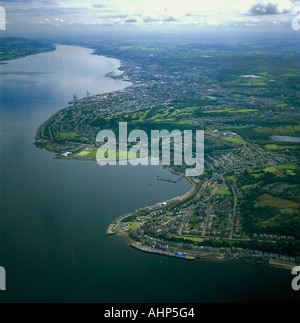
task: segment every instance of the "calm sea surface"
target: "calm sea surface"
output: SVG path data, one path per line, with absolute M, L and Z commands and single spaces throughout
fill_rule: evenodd
M 0 66 L 0 160 L 1 164 L 0 185 L 0 265 L 7 269 L 7 292 L 0 292 L 0 302 L 162 302 L 210 302 L 299 300 L 300 295 L 290 289 L 292 277 L 290 271 L 239 263 L 203 261 L 192 262 L 143 253 L 129 247 L 121 236 L 106 236 L 106 228 L 113 219 L 123 214 L 155 202 L 163 201 L 182 194 L 190 189 L 190 184 L 185 181 L 174 184 L 156 180 L 157 176 L 175 177 L 160 167 L 114 167 L 102 168 L 93 162 L 54 160 L 52 154 L 33 145 L 35 133 L 39 125 L 58 110 L 67 106 L 73 94 L 83 98 L 87 90 L 94 94 L 124 89 L 128 83 L 103 77 L 106 73 L 117 70 L 121 63 L 117 60 L 91 55 L 92 51 L 81 47 L 58 46 L 56 51 L 16 60 Z

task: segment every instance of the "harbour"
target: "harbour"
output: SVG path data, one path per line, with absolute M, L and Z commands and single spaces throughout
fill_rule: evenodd
M 161 250 L 150 247 L 137 242 L 133 242 L 130 246 L 141 251 L 160 255 L 173 257 L 188 260 L 193 260 L 197 259 L 195 257 L 188 254 L 184 254 L 180 252 L 176 252 L 168 251 Z

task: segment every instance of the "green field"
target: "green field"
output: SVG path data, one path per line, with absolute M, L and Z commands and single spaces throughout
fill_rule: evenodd
M 216 192 L 216 194 L 224 196 L 228 196 L 232 194 L 231 193 L 229 190 L 222 189 L 218 189 Z
M 281 170 L 295 170 L 299 168 L 296 164 L 284 164 L 286 165 L 281 165 L 277 167 Z
M 287 164 L 283 165 L 275 166 L 268 167 L 264 169 L 264 172 L 274 173 L 278 173 L 288 175 L 288 174 L 292 175 L 296 175 L 295 171 L 300 168 L 295 164 Z
M 96 160 L 97 150 L 99 149 L 95 148 L 90 151 L 89 152 L 89 153 L 86 157 L 89 159 Z
M 108 150 L 98 149 L 96 152 L 96 158 L 98 158 L 97 156 L 98 152 L 102 154 L 104 153 L 104 157 L 105 157 L 107 161 L 111 161 L 116 160 L 116 161 L 129 159 L 127 160 L 133 159 L 145 157 L 146 156 L 141 156 L 139 152 L 136 154 L 129 151 L 127 152 L 118 151 Z
M 235 183 L 237 182 L 237 177 L 235 176 L 230 176 L 226 177 L 227 179 L 228 180 Z
M 253 130 L 257 133 L 270 135 L 276 135 L 291 136 L 295 136 L 299 135 L 300 131 L 300 124 L 296 125 L 292 125 L 280 126 L 274 128 L 272 127 L 266 127 L 256 128 Z
M 91 154 L 91 151 L 83 150 L 85 151 L 83 151 L 76 155 L 79 157 L 85 157 Z
M 234 115 L 237 114 L 246 114 L 253 113 L 258 111 L 258 109 L 235 109 L 229 108 L 227 109 L 217 110 L 203 111 L 203 114 L 217 113 L 215 114 L 227 112 Z
M 238 127 L 232 127 L 231 130 L 236 131 L 243 139 L 248 140 L 255 140 L 261 142 L 265 148 L 269 150 L 298 149 L 300 145 L 288 143 L 276 143 L 272 140 L 271 136 L 276 135 L 289 136 L 296 137 L 300 136 L 300 124 L 296 119 L 291 121 L 266 121 L 268 122 L 261 121 L 257 121 L 255 127 L 251 128 L 246 128 L 242 126 Z
M 264 174 L 260 171 L 249 171 L 250 174 L 257 179 L 263 176 Z
M 247 189 L 252 187 L 254 187 L 252 186 L 256 184 L 248 184 L 250 185 L 246 185 L 242 186 L 243 189 Z
M 283 146 L 275 144 L 268 144 L 264 146 L 266 148 L 264 149 L 271 150 L 295 150 L 300 148 L 299 144 L 297 147 L 297 145 L 291 146 L 284 146 L 283 144 Z
M 242 146 L 240 145 L 245 145 L 246 142 L 239 136 L 235 138 L 222 136 L 214 134 L 212 134 L 210 135 L 216 138 L 218 138 L 231 143 L 236 144 Z
M 295 208 L 299 206 L 299 204 L 295 203 L 295 202 L 280 198 L 267 194 L 264 194 L 260 196 L 256 204 L 255 203 L 255 207 L 264 207 L 269 206 L 278 208 L 282 209 L 291 208 Z
M 265 167 L 264 172 L 274 173 L 278 172 L 278 168 L 274 166 L 271 166 L 266 168 Z
M 77 133 L 75 132 L 60 132 L 60 137 L 63 138 L 73 138 L 81 136 Z
M 133 229 L 139 226 L 140 224 L 140 222 L 134 222 L 131 224 L 130 225 L 127 229 L 128 231 Z
M 225 141 L 233 143 L 239 145 L 244 145 L 245 143 L 245 142 L 242 138 L 238 137 L 238 138 L 225 137 L 221 137 L 221 139 L 225 140 Z
M 188 240 L 196 242 L 202 242 L 205 241 L 201 238 L 192 237 L 180 236 L 174 236 L 174 238 Z
M 123 160 L 127 160 L 125 159 L 131 160 L 133 159 L 145 157 L 146 155 L 141 156 L 139 152 L 136 154 L 129 151 L 130 152 L 122 152 L 116 151 L 116 153 L 112 150 L 103 150 L 96 148 L 94 148 L 90 150 L 83 150 L 75 156 L 80 157 L 84 157 L 91 160 L 96 160 L 98 151 L 104 153 L 104 155 L 107 159 L 107 161 L 114 161 L 116 157 L 116 161 Z M 110 154 L 110 158 L 108 158 L 108 154 Z

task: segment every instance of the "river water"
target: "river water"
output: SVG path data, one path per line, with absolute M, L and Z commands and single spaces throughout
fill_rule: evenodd
M 161 167 L 109 167 L 103 168 L 92 162 L 53 159 L 53 154 L 32 145 L 37 127 L 58 110 L 65 107 L 75 93 L 82 98 L 87 92 L 97 94 L 124 89 L 129 83 L 104 77 L 106 73 L 117 70 L 121 63 L 117 60 L 93 55 L 91 50 L 72 46 L 58 46 L 56 51 L 19 59 L 0 66 L 0 115 L 1 119 L 0 156 L 1 167 L 0 180 L 0 266 L 5 267 L 7 274 L 7 292 L 0 292 L 0 302 L 197 302 L 266 301 L 299 300 L 299 295 L 291 289 L 291 272 L 284 270 L 248 264 L 211 261 L 187 261 L 143 253 L 129 247 L 127 242 L 121 236 L 106 236 L 106 228 L 113 219 L 138 208 L 183 194 L 190 189 L 190 184 L 184 180 L 176 184 L 156 180 L 157 176 L 176 178 Z

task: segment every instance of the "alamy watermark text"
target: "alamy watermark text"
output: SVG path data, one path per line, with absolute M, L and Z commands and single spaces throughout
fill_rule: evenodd
M 119 142 L 117 142 L 117 138 L 114 132 L 110 130 L 102 130 L 97 134 L 96 142 L 102 146 L 98 149 L 96 158 L 99 165 L 103 166 L 110 165 L 126 165 L 130 164 L 134 166 L 142 165 L 146 166 L 151 165 L 160 165 L 160 159 L 163 166 L 169 166 L 172 164 L 176 166 L 187 166 L 186 175 L 192 177 L 202 175 L 204 170 L 204 130 L 199 130 L 194 133 L 190 130 L 186 130 L 182 132 L 174 129 L 171 133 L 166 130 L 152 130 L 150 141 L 146 132 L 142 130 L 134 130 L 128 134 L 128 129 L 126 121 L 119 123 Z
M 300 6 L 296 6 L 298 7 L 294 7 L 292 11 L 292 14 L 296 16 L 292 19 L 292 26 L 293 30 L 298 31 L 300 30 Z
M 6 272 L 4 268 L 2 267 L 0 267 L 0 291 L 6 291 Z
M 297 275 L 292 281 L 292 289 L 295 291 L 300 291 L 300 266 L 296 267 L 294 267 L 292 271 L 292 275 Z
M 0 30 L 4 30 L 2 31 L 6 30 L 6 12 L 4 7 L 0 6 Z

